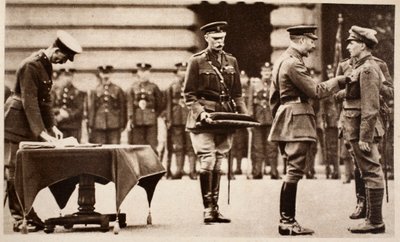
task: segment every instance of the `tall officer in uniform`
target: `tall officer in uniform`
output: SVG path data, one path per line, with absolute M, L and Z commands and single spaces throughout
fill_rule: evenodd
M 280 216 L 279 233 L 282 235 L 294 235 L 311 234 L 315 231 L 300 226 L 295 219 L 297 186 L 298 182 L 303 176 L 308 166 L 307 154 L 311 147 L 312 143 L 317 141 L 315 114 L 313 108 L 309 102 L 312 99 L 319 99 L 335 92 L 344 87 L 349 78 L 343 76 L 334 78 L 319 84 L 312 79 L 308 70 L 303 61 L 303 57 L 307 57 L 315 48 L 314 42 L 318 37 L 314 34 L 316 27 L 310 26 L 297 26 L 286 29 L 290 34 L 290 46 L 274 64 L 272 83 L 270 93 L 270 102 L 272 113 L 274 118 L 268 140 L 277 142 L 281 151 L 287 158 L 287 174 L 282 186 L 280 198 Z
M 357 164 L 354 160 L 354 153 L 351 147 L 349 140 L 344 139 L 345 147 L 341 152 L 341 157 L 345 164 L 345 170 L 346 174 L 354 171 L 355 188 L 357 203 L 356 207 L 354 211 L 349 217 L 352 219 L 356 219 L 365 218 L 366 214 L 366 203 L 365 186 L 363 180 L 361 176 L 361 172 Z M 388 103 L 392 102 L 394 97 L 393 82 L 391 77 L 386 63 L 382 60 L 374 56 L 373 57 L 374 61 L 378 64 L 384 76 L 385 80 L 381 86 L 380 93 L 380 101 L 385 101 Z M 354 58 L 349 58 L 342 61 L 339 65 L 337 69 L 337 75 L 343 75 L 341 74 L 350 75 L 352 72 L 352 67 L 355 61 Z M 342 90 L 335 94 L 335 98 L 338 103 L 342 103 L 346 96 L 346 90 Z M 345 118 L 343 108 L 340 114 L 339 124 L 343 127 L 342 128 L 340 135 L 343 135 L 343 129 Z M 383 108 L 381 104 L 381 111 Z M 354 163 L 354 169 L 352 167 Z
M 234 135 L 232 149 L 231 148 L 232 155 L 236 160 L 236 168 L 234 172 L 229 172 L 231 179 L 235 179 L 234 175 L 240 175 L 243 173 L 241 168 L 242 162 L 243 157 L 246 157 L 248 150 L 248 142 L 249 144 L 248 135 L 248 131 L 246 128 L 242 128 L 236 130 Z M 248 75 L 243 69 L 240 74 L 240 78 L 242 89 L 242 96 L 248 108 L 250 93 L 250 81 Z M 233 164 L 231 164 L 229 168 L 233 169 Z
M 278 147 L 276 143 L 268 141 L 268 135 L 270 131 L 273 118 L 269 104 L 269 91 L 271 83 L 272 69 L 272 63 L 267 62 L 261 66 L 261 81 L 262 85 L 258 88 L 254 88 L 252 92 L 254 94 L 250 97 L 251 101 L 249 111 L 258 122 L 260 122 L 261 126 L 253 128 L 252 145 L 252 173 L 247 179 L 262 179 L 265 166 L 270 165 L 271 169 L 270 171 L 271 179 L 280 179 L 279 173 L 277 169 L 278 157 Z
M 23 212 L 17 197 L 14 187 L 16 156 L 20 141 L 42 141 L 53 142 L 63 137 L 62 133 L 55 125 L 51 102 L 52 72 L 52 64 L 63 64 L 68 60 L 73 61 L 75 54 L 82 52 L 82 48 L 74 38 L 64 31 L 57 31 L 57 38 L 53 44 L 48 48 L 34 53 L 30 56 L 22 61 L 16 73 L 16 83 L 14 89 L 14 94 L 8 98 L 5 104 L 4 133 L 4 147 L 5 177 L 7 181 L 7 188 L 9 207 L 11 214 L 14 219 L 13 230 L 16 232 L 20 230 L 23 222 Z M 33 207 L 26 218 L 28 225 L 34 226 L 35 230 L 44 229 L 44 224 L 36 214 Z
M 157 154 L 157 131 L 158 133 L 157 124 L 157 119 L 164 107 L 162 94 L 157 85 L 150 81 L 150 73 L 151 65 L 147 63 L 137 63 L 137 75 L 139 79 L 138 81 L 133 83 L 127 94 L 128 104 L 128 131 L 130 134 L 128 135 L 130 144 L 147 144 L 151 146 Z
M 185 155 L 187 155 L 189 160 L 190 170 L 189 177 L 193 180 L 197 179 L 196 168 L 196 162 L 197 158 L 194 152 L 190 138 L 189 133 L 185 131 L 185 126 L 189 110 L 186 106 L 183 96 L 183 89 L 184 79 L 187 67 L 187 62 L 176 63 L 176 76 L 177 78 L 166 91 L 167 106 L 166 111 L 166 122 L 168 130 L 168 152 L 169 158 L 174 152 L 176 159 L 177 169 L 176 173 L 172 177 L 172 179 L 181 179 L 184 172 L 183 168 L 184 168 Z
M 121 133 L 126 126 L 127 121 L 126 106 L 126 98 L 123 90 L 115 84 L 111 82 L 111 75 L 113 71 L 113 66 L 107 64 L 107 66 L 98 66 L 98 75 L 100 82 L 96 88 L 90 92 L 89 105 L 89 113 L 88 111 L 89 118 L 90 142 L 104 144 L 120 144 Z
M 53 110 L 55 117 L 56 125 L 64 135 L 64 137 L 75 137 L 79 141 L 81 140 L 82 120 L 83 118 L 84 104 L 86 96 L 86 93 L 79 90 L 74 86 L 73 81 L 74 77 L 75 69 L 59 69 L 59 82 L 61 82 L 59 88 L 52 90 L 52 94 Z
M 378 148 L 379 139 L 383 136 L 384 130 L 380 114 L 380 95 L 384 89 L 386 79 L 379 65 L 371 54 L 372 49 L 379 43 L 375 36 L 376 31 L 374 30 L 357 26 L 352 26 L 349 32 L 347 49 L 350 53 L 351 61 L 349 67 L 346 71 L 351 74 L 351 83 L 347 84 L 343 105 L 343 124 L 345 138 L 349 141 L 355 157 L 355 160 L 365 187 L 366 213 L 366 220 L 357 226 L 349 228 L 349 231 L 353 233 L 384 233 L 385 229 L 385 225 L 382 218 L 382 203 L 384 192 L 384 184 L 382 168 L 379 160 L 380 156 Z
M 219 130 L 219 132 L 214 132 L 195 127 L 197 122 L 210 122 L 209 112 L 235 112 L 232 100 L 236 103 L 236 111 L 240 113 L 247 113 L 246 107 L 241 95 L 241 87 L 238 64 L 236 58 L 229 54 L 223 51 L 224 44 L 226 33 L 223 28 L 228 24 L 223 21 L 210 23 L 200 28 L 205 33 L 204 37 L 208 44 L 207 48 L 191 57 L 189 62 L 185 80 L 184 90 L 185 100 L 190 110 L 187 121 L 186 127 L 190 132 L 193 147 L 200 161 L 201 167 L 200 180 L 204 209 L 204 223 L 229 223 L 230 219 L 225 218 L 220 214 L 218 206 L 219 190 L 221 171 L 221 163 L 227 161 L 226 157 L 232 145 L 233 133 L 229 130 Z

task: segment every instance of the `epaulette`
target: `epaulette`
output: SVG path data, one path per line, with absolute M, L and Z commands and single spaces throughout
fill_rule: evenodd
M 199 52 L 194 54 L 193 57 L 202 55 L 203 54 L 207 51 L 205 50 L 203 50 Z
M 234 56 L 232 54 L 224 51 L 224 54 L 231 56 Z
M 385 62 L 381 59 L 375 56 L 373 56 L 373 60 L 377 62 L 380 62 L 387 63 Z

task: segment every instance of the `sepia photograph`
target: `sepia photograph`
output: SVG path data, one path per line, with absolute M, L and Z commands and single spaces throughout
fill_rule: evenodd
M 396 103 L 397 97 L 395 80 L 399 75 L 397 38 L 399 21 L 398 4 L 395 0 L 374 1 L 222 0 L 6 0 L 1 5 L 2 21 L 0 62 L 3 98 L 0 148 L 3 158 L 0 241 L 238 241 L 399 241 L 399 194 L 396 189 L 400 166 L 394 160 L 399 157 Z

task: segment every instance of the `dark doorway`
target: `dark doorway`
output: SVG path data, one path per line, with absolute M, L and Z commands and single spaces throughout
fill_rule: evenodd
M 322 49 L 324 66 L 333 62 L 335 43 L 335 39 L 338 23 L 337 19 L 340 12 L 343 16 L 342 35 L 341 41 L 342 45 L 342 54 L 343 58 L 348 58 L 349 55 L 346 49 L 346 45 L 345 41 L 349 34 L 348 31 L 352 25 L 356 25 L 363 27 L 371 28 L 377 30 L 377 36 L 379 43 L 373 53 L 377 57 L 383 60 L 387 63 L 390 72 L 393 78 L 394 66 L 394 27 L 395 5 L 366 5 L 344 4 L 322 4 L 322 23 L 323 27 L 322 38 Z
M 240 69 L 246 71 L 249 76 L 259 76 L 259 68 L 264 62 L 269 61 L 272 50 L 270 43 L 270 35 L 272 31 L 272 27 L 270 23 L 270 12 L 276 7 L 262 3 L 246 4 L 242 2 L 235 4 L 229 4 L 222 2 L 218 4 L 210 4 L 206 2 L 202 2 L 201 4 L 189 6 L 197 14 L 199 27 L 213 21 L 221 21 L 223 20 L 228 22 L 225 51 L 233 54 L 238 60 Z M 206 44 L 201 33 L 199 32 L 200 41 L 203 49 Z

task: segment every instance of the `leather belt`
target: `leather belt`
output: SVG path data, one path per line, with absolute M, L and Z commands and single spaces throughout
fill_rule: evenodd
M 231 97 L 228 95 L 218 95 L 220 96 L 212 95 L 207 95 L 201 94 L 203 95 L 200 95 L 196 98 L 200 99 L 204 98 L 206 100 L 218 102 L 227 102 L 231 100 Z
M 292 97 L 288 96 L 281 99 L 281 101 L 282 105 L 287 104 L 293 103 L 291 104 L 300 103 L 308 103 L 308 100 L 304 99 L 300 97 Z

